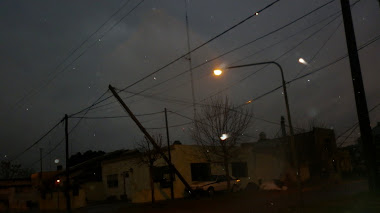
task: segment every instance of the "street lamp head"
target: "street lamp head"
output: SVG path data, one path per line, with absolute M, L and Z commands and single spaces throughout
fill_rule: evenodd
M 225 140 L 228 138 L 228 135 L 226 134 L 222 134 L 220 138 L 223 142 Z
M 299 63 L 306 65 L 308 64 L 303 58 L 299 58 L 298 62 L 299 60 Z
M 215 69 L 213 72 L 215 76 L 219 76 L 224 72 L 220 69 Z

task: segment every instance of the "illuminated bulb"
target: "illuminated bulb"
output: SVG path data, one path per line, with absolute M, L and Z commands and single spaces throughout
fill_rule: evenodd
M 222 70 L 218 69 L 217 69 L 213 71 L 214 73 L 214 75 L 218 76 L 222 74 Z
M 298 62 L 299 60 L 299 63 L 306 65 L 308 64 L 303 58 L 299 58 Z
M 256 16 L 260 14 L 258 13 L 257 11 L 255 14 Z
M 221 134 L 223 135 L 219 138 L 224 141 L 225 140 L 229 137 L 228 136 L 227 134 Z

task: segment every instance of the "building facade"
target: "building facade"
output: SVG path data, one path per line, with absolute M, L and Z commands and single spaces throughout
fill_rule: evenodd
M 270 139 L 261 140 L 255 143 L 244 143 L 237 147 L 237 155 L 233 157 L 229 164 L 229 171 L 230 175 L 241 179 L 241 188 L 244 188 L 248 183 L 252 182 L 257 184 L 260 180 L 264 181 L 268 180 L 277 179 L 295 181 L 295 177 L 290 175 L 295 173 L 291 166 L 288 137 L 284 138 Z M 102 161 L 102 179 L 107 199 L 126 199 L 138 203 L 151 201 L 151 195 L 149 170 L 148 166 L 140 163 L 138 159 L 139 152 L 133 151 L 117 151 L 117 154 L 109 154 L 113 156 Z M 336 172 L 334 156 L 336 152 L 335 134 L 333 130 L 328 129 L 314 128 L 312 131 L 296 135 L 295 140 L 297 145 L 298 157 L 301 167 L 301 177 L 304 182 L 313 176 L 321 177 L 328 176 Z M 218 175 L 225 174 L 223 163 L 221 162 L 210 161 L 204 154 L 204 148 L 196 145 L 186 145 L 176 144 L 171 146 L 171 151 L 172 163 L 189 184 L 199 181 L 205 180 L 212 175 Z M 164 160 L 160 158 L 154 163 L 153 176 L 155 190 L 155 200 L 161 200 L 170 199 L 170 175 L 168 165 Z M 174 187 L 174 198 L 181 198 L 185 196 L 185 186 L 176 176 L 173 183 Z

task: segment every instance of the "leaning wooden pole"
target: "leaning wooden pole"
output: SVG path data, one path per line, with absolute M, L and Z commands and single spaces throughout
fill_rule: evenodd
M 181 174 L 176 168 L 169 160 L 167 156 L 163 153 L 162 149 L 158 146 L 152 137 L 146 130 L 134 115 L 117 93 L 114 88 L 110 85 L 109 84 L 109 88 L 110 90 L 118 101 L 127 112 L 132 119 L 148 139 L 161 156 L 166 162 L 170 167 L 172 170 L 178 177 L 185 186 L 186 188 L 190 193 L 191 194 L 193 194 L 193 192 L 190 186 Z

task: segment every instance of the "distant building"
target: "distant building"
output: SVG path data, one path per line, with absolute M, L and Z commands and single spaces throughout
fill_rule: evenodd
M 352 145 L 340 148 L 342 149 L 340 150 L 345 150 L 349 152 L 352 169 L 351 174 L 347 174 L 349 175 L 362 176 L 367 176 L 367 168 L 365 160 L 365 157 L 362 149 L 361 140 L 360 136 L 357 140 L 357 144 Z M 376 126 L 372 129 L 373 142 L 376 155 L 376 162 L 377 166 L 378 174 L 380 174 L 380 122 L 378 122 Z
M 7 211 L 8 209 L 19 210 L 27 210 L 31 207 L 38 204 L 38 196 L 37 192 L 33 189 L 32 184 L 31 178 L 21 178 L 23 179 L 0 180 L 0 211 Z
M 313 130 L 308 132 L 297 134 L 294 136 L 297 149 L 298 161 L 300 166 L 301 178 L 304 181 L 312 177 L 315 178 L 323 178 L 338 171 L 336 159 L 335 161 L 334 157 L 337 149 L 336 144 L 334 131 L 330 129 L 320 128 L 313 128 Z M 254 163 L 256 172 L 255 175 L 259 178 L 267 179 L 272 178 L 279 177 L 282 179 L 288 179 L 293 182 L 295 181 L 294 170 L 292 173 L 292 158 L 289 145 L 290 137 L 270 139 L 264 137 L 260 137 L 259 141 L 255 143 L 246 143 L 241 145 L 245 147 L 251 147 L 254 157 Z

